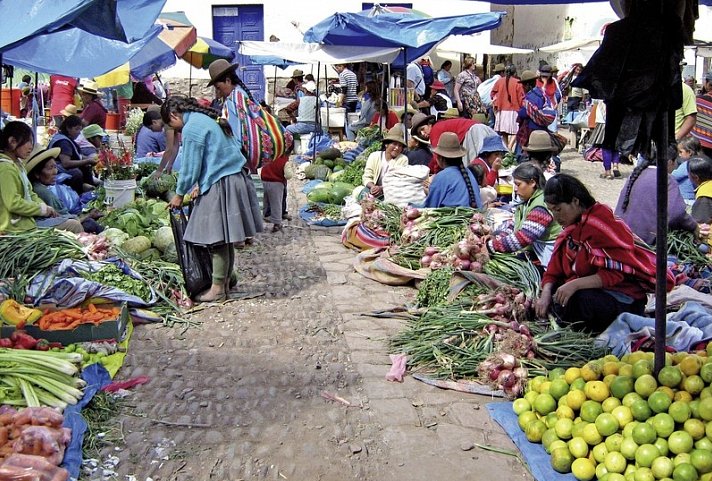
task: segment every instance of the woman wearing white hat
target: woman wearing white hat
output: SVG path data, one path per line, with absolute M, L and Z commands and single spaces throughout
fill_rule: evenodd
M 443 169 L 434 176 L 430 185 L 428 195 L 423 206 L 432 208 L 443 207 L 463 207 L 482 208 L 479 186 L 472 172 L 463 165 L 462 158 L 468 153 L 460 144 L 457 134 L 450 132 L 445 132 L 441 136 L 437 145 L 433 150 L 437 157 L 438 166 Z
M 100 93 L 98 90 L 98 84 L 95 82 L 86 82 L 79 86 L 77 90 L 81 97 L 83 105 L 83 108 L 81 116 L 84 126 L 94 124 L 99 125 L 102 129 L 106 129 L 106 124 L 107 110 L 102 104 L 99 99 Z
M 391 167 L 408 166 L 408 159 L 403 153 L 406 147 L 404 136 L 404 132 L 402 124 L 396 124 L 384 137 L 382 143 L 382 150 L 374 152 L 367 159 L 362 178 L 362 184 L 368 189 L 370 194 L 375 197 L 382 197 L 383 193 L 382 181 L 385 175 Z

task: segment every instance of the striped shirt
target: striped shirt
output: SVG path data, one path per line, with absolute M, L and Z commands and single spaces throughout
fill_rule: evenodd
M 706 148 L 712 148 L 712 96 L 708 95 L 703 95 L 696 98 L 697 112 L 696 123 L 691 133 L 695 137 L 700 140 L 701 145 Z
M 345 99 L 344 99 L 346 103 L 358 101 L 358 81 L 355 73 L 348 69 L 349 68 L 344 68 L 339 74 L 339 82 L 343 90 L 344 88 Z

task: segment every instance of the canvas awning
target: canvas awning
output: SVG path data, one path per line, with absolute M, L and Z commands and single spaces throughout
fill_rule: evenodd
M 241 41 L 238 48 L 241 55 L 278 57 L 292 63 L 307 64 L 318 63 L 331 64 L 361 62 L 365 61 L 379 63 L 390 63 L 397 57 L 402 49 L 394 47 L 364 47 L 353 45 L 325 45 L 313 43 L 297 43 L 250 41 Z
M 503 55 L 526 54 L 533 53 L 535 50 L 488 44 L 483 44 L 477 37 L 471 36 L 454 35 L 449 37 L 435 47 L 436 50 L 463 53 L 479 53 L 491 55 Z
M 602 40 L 602 37 L 591 37 L 589 38 L 568 40 L 540 48 L 537 50 L 548 53 L 555 53 L 576 50 L 594 50 L 598 48 Z

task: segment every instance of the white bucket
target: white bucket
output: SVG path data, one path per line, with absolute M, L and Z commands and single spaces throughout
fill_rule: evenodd
M 294 152 L 297 155 L 307 153 L 308 146 L 311 138 L 313 134 L 300 134 L 300 139 L 296 142 Z
M 131 179 L 129 180 L 107 180 L 104 182 L 105 194 L 106 194 L 105 201 L 106 204 L 116 208 L 121 207 L 129 203 L 134 201 L 137 184 L 135 179 Z

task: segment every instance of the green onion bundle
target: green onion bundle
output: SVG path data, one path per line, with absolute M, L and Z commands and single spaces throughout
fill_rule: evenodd
M 30 231 L 14 234 L 8 234 L 0 236 L 0 279 L 13 278 L 23 279 L 28 282 L 36 275 L 65 259 L 82 259 L 86 258 L 80 243 L 59 231 L 52 229 L 35 229 Z
M 540 293 L 541 277 L 535 266 L 530 262 L 522 260 L 511 254 L 496 253 L 490 256 L 490 260 L 484 266 L 484 272 L 497 279 L 515 287 L 524 292 L 527 298 L 532 299 L 537 299 Z

